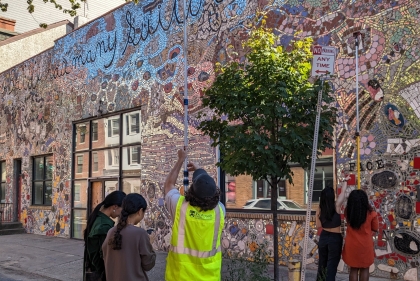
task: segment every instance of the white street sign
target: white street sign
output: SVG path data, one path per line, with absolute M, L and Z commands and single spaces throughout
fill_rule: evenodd
M 326 74 L 330 75 L 334 74 L 334 66 L 335 62 L 336 48 L 334 47 L 318 46 L 314 46 L 313 48 L 313 52 L 312 71 L 311 76 L 315 77 L 316 76 L 326 75 Z

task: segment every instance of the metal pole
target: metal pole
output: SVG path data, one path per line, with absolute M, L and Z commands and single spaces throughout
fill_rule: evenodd
M 316 167 L 317 150 L 319 130 L 322 97 L 324 82 L 325 78 L 321 77 L 321 89 L 318 93 L 317 110 L 317 114 L 316 118 L 313 145 L 311 164 L 310 177 L 308 192 L 308 198 L 306 214 L 305 230 L 304 239 L 304 244 L 302 256 L 302 259 L 301 281 L 305 281 L 305 275 L 307 259 L 307 252 L 309 235 L 310 225 L 311 212 L 312 208 L 312 200 L 314 180 L 314 175 Z
M 184 36 L 184 149 L 187 149 L 188 143 L 188 76 L 188 43 L 187 30 L 188 26 L 187 21 L 187 0 L 183 0 L 183 6 Z M 189 160 L 185 159 L 184 166 L 184 182 L 183 180 L 184 188 L 184 192 L 186 192 L 188 188 L 189 183 L 187 165 L 188 161 Z
M 359 117 L 359 87 L 358 89 L 359 77 L 358 55 L 359 47 L 359 35 L 357 32 L 355 39 L 355 44 L 356 44 L 355 48 L 356 52 L 355 56 L 356 60 L 356 133 L 355 133 L 357 148 L 357 188 L 360 189 L 360 138 Z

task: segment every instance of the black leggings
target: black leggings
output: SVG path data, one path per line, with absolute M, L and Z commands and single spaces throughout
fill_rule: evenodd
M 321 234 L 320 239 L 318 245 L 319 261 L 318 268 L 317 281 L 335 281 L 337 270 L 337 268 L 341 258 L 342 247 L 343 243 L 343 238 L 341 233 L 334 233 L 323 230 Z

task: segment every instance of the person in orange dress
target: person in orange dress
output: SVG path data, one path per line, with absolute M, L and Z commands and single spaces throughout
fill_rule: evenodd
M 377 216 L 377 214 L 369 203 L 366 192 L 362 190 L 353 190 L 350 194 L 348 199 L 347 206 L 345 210 L 345 215 L 347 222 L 347 227 L 344 248 L 342 254 L 343 261 L 350 267 L 350 281 L 369 281 L 369 268 L 374 262 L 374 247 L 372 231 L 377 232 L 379 227 Z

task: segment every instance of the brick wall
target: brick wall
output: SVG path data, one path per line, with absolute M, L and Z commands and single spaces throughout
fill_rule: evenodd
M 236 185 L 236 191 L 234 195 L 232 193 L 230 196 L 228 192 L 226 195 L 226 208 L 237 208 L 241 209 L 245 205 L 246 201 L 254 198 L 253 189 L 253 181 L 251 176 L 246 175 L 242 175 L 234 178 Z M 286 180 L 286 199 L 293 200 L 306 208 L 305 199 L 306 194 L 305 191 L 305 172 L 302 168 L 298 167 L 293 167 L 292 172 L 294 173 L 293 180 L 293 184 L 289 184 Z M 312 209 L 314 210 L 318 207 L 318 203 L 312 203 Z M 229 197 L 236 200 L 233 202 L 229 202 Z
M 235 178 L 236 187 L 235 202 L 227 202 L 226 205 L 227 208 L 242 208 L 245 204 L 247 200 L 249 200 L 253 198 L 252 189 L 253 191 L 252 184 L 252 177 L 247 175 L 241 175 Z
M 287 199 L 293 200 L 302 205 L 304 205 L 305 201 L 305 192 L 304 183 L 305 177 L 304 175 L 305 173 L 303 169 L 299 167 L 295 167 L 291 169 L 294 175 L 293 178 L 293 185 L 286 181 L 286 194 Z

